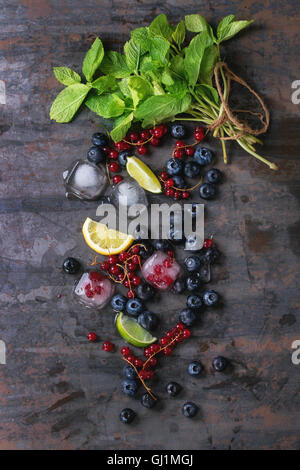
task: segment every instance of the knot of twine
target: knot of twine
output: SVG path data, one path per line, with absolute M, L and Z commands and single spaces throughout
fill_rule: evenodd
M 208 125 L 209 130 L 213 131 L 218 128 L 223 124 L 227 122 L 234 124 L 236 128 L 238 128 L 239 132 L 233 133 L 231 136 L 225 137 L 218 135 L 221 140 L 237 140 L 247 133 L 256 136 L 266 132 L 269 126 L 269 112 L 263 100 L 246 82 L 231 71 L 225 62 L 218 62 L 214 69 L 214 75 L 218 93 L 223 106 L 221 114 L 218 117 L 209 127 Z M 249 90 L 258 100 L 263 110 L 263 113 L 258 113 L 248 110 L 239 109 L 233 110 L 230 109 L 228 102 L 230 91 L 231 80 L 232 80 L 240 84 Z M 233 113 L 233 111 L 240 113 L 248 113 L 257 116 L 262 123 L 262 127 L 259 129 L 253 129 L 245 122 L 238 119 Z M 219 78 L 220 71 L 221 67 L 224 70 L 227 88 L 227 94 L 225 98 L 224 95 Z

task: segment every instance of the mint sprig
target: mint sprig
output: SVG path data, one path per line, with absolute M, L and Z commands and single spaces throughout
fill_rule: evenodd
M 67 86 L 57 97 L 50 110 L 50 117 L 58 122 L 70 122 L 83 102 L 92 111 L 105 118 L 113 118 L 114 128 L 111 133 L 112 140 L 117 141 L 123 139 L 133 123 L 140 121 L 143 127 L 149 127 L 163 122 L 183 119 L 195 121 L 201 121 L 209 127 L 220 121 L 220 125 L 212 129 L 215 137 L 239 135 L 240 129 L 229 121 L 222 121 L 223 105 L 213 79 L 216 63 L 220 61 L 220 44 L 230 39 L 253 22 L 248 20 L 236 21 L 234 15 L 228 15 L 220 22 L 215 33 L 203 16 L 196 14 L 188 15 L 175 26 L 169 24 L 166 15 L 161 14 L 147 27 L 139 27 L 131 32 L 131 39 L 124 44 L 124 54 L 114 51 L 105 51 L 100 38 L 96 39 L 84 58 L 82 71 L 87 83 L 81 83 L 80 75 L 66 67 L 54 67 L 54 73 L 59 82 Z M 245 150 L 265 162 L 267 161 L 256 154 L 253 145 L 259 140 L 253 135 L 244 133 L 241 138 L 235 139 Z M 220 72 L 223 82 L 223 98 L 228 99 L 227 83 L 224 71 L 221 66 Z M 222 142 L 225 163 L 227 159 L 224 140 Z M 195 34 L 189 41 L 185 40 L 191 33 Z M 276 167 L 268 161 L 270 168 Z

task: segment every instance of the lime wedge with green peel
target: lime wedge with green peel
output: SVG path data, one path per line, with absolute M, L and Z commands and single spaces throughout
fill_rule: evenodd
M 127 162 L 126 167 L 127 171 L 131 177 L 137 181 L 141 187 L 150 192 L 155 193 L 162 193 L 161 185 L 160 181 L 150 168 L 143 162 L 139 158 L 135 157 L 127 158 Z
M 139 347 L 146 347 L 151 344 L 158 340 L 154 337 L 148 332 L 148 331 L 138 324 L 137 320 L 136 320 L 120 312 L 117 317 L 116 321 L 116 325 L 119 333 L 123 339 L 134 346 Z

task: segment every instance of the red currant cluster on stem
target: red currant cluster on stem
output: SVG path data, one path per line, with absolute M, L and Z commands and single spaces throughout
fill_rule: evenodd
M 164 354 L 165 356 L 169 356 L 172 352 L 175 346 L 191 336 L 191 332 L 182 323 L 178 323 L 175 327 L 171 328 L 160 340 L 159 343 L 152 344 L 144 349 L 144 355 L 147 359 L 144 361 L 134 356 L 129 347 L 124 347 L 120 350 L 124 360 L 134 368 L 138 377 L 147 391 L 156 401 L 156 397 L 151 393 L 151 389 L 145 384 L 145 380 L 151 380 L 154 376 L 153 368 L 157 365 L 157 359 L 155 356 L 160 353 Z
M 114 255 L 108 256 L 107 260 L 99 264 L 102 271 L 107 272 L 108 276 L 116 283 L 122 284 L 128 289 L 127 296 L 129 299 L 134 298 L 135 294 L 134 295 L 133 287 L 137 287 L 141 282 L 141 278 L 135 273 L 141 266 L 141 259 L 139 255 L 141 245 L 147 250 L 146 246 L 142 244 L 135 244 L 127 251 L 122 252 L 118 255 Z
M 145 155 L 147 152 L 147 143 L 155 147 L 160 145 L 160 140 L 163 136 L 167 134 L 168 130 L 167 126 L 162 124 L 156 127 L 149 129 L 143 129 L 140 133 L 136 132 L 132 132 L 123 140 L 128 144 L 132 146 L 137 146 L 137 152 L 141 155 Z

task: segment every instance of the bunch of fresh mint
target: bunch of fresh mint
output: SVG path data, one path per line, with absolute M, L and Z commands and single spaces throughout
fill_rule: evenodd
M 50 112 L 50 118 L 58 122 L 69 122 L 83 103 L 91 110 L 105 118 L 113 119 L 114 126 L 110 136 L 115 142 L 123 139 L 134 122 L 141 122 L 142 127 L 146 128 L 163 122 L 183 119 L 202 122 L 209 126 L 214 123 L 224 111 L 217 90 L 213 85 L 213 74 L 216 63 L 220 60 L 219 43 L 230 39 L 253 21 L 235 21 L 235 15 L 226 16 L 218 25 L 216 35 L 203 16 L 196 14 L 188 15 L 175 27 L 169 24 L 166 16 L 162 13 L 147 27 L 141 27 L 131 31 L 131 38 L 124 46 L 124 54 L 114 51 L 104 51 L 101 40 L 97 38 L 84 58 L 82 71 L 87 83 L 81 83 L 81 78 L 77 73 L 66 67 L 54 67 L 54 73 L 58 81 L 67 86 L 53 102 Z M 253 146 L 258 140 L 254 135 L 245 134 L 237 141 L 245 150 L 266 163 L 272 168 L 271 163 L 257 155 Z M 214 131 L 214 135 L 231 135 L 238 132 L 230 122 L 224 122 Z M 189 42 L 186 36 L 186 32 L 197 33 Z M 226 79 L 220 70 L 223 78 L 224 96 L 226 95 Z M 225 161 L 227 160 L 224 141 L 222 141 Z

